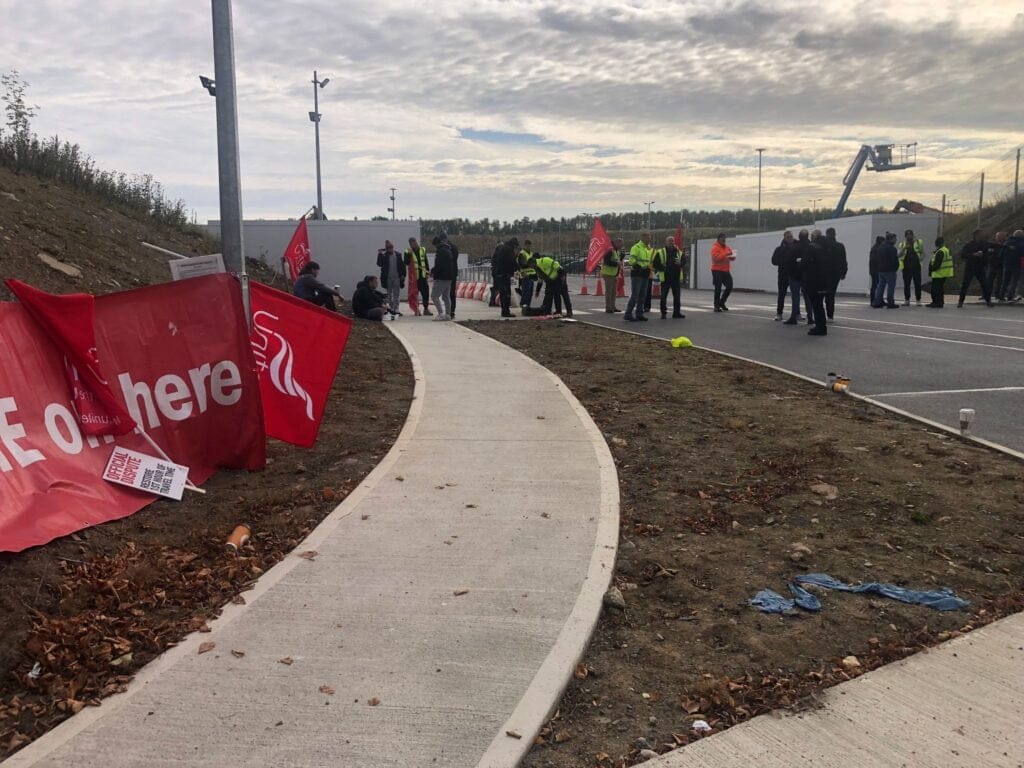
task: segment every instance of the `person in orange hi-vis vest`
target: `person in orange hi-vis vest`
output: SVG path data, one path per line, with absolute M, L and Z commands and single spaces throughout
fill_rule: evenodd
M 729 311 L 726 302 L 733 288 L 733 280 L 731 274 L 731 264 L 736 258 L 732 250 L 726 243 L 726 233 L 719 233 L 715 243 L 712 244 L 710 253 L 711 259 L 711 266 L 714 289 L 714 312 Z

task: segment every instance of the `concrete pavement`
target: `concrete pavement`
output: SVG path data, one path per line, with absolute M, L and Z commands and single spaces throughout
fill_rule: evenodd
M 558 699 L 588 641 L 613 570 L 618 534 L 618 482 L 611 456 L 596 425 L 556 377 L 525 356 L 458 325 L 404 317 L 392 327 L 412 354 L 418 383 L 408 421 L 391 453 L 295 552 L 266 574 L 241 605 L 229 605 L 208 634 L 194 634 L 141 671 L 127 692 L 80 713 L 5 762 L 5 766 L 120 767 L 240 766 L 476 766 L 484 768 L 514 767 Z M 215 642 L 215 649 L 200 654 L 201 642 Z

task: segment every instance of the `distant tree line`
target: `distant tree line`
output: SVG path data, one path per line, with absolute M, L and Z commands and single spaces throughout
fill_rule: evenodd
M 0 165 L 19 173 L 27 172 L 42 178 L 54 180 L 111 204 L 118 205 L 168 225 L 183 228 L 188 224 L 184 201 L 167 199 L 161 185 L 148 174 L 129 174 L 98 169 L 93 159 L 82 151 L 79 145 L 60 140 L 57 135 L 43 140 L 32 131 L 31 120 L 35 115 L 37 107 L 26 102 L 27 81 L 22 80 L 17 70 L 0 75 L 1 94 L 6 116 L 6 128 L 0 128 Z

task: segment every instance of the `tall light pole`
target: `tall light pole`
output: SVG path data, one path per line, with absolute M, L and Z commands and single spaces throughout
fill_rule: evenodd
M 816 203 L 821 201 L 824 198 L 813 198 L 808 200 L 812 203 L 812 218 L 816 218 Z
M 391 206 L 387 209 L 391 214 L 391 218 L 393 222 L 395 219 L 395 193 L 397 190 L 397 188 L 390 188 L 390 196 Z
M 757 148 L 756 150 L 758 154 L 758 189 L 757 212 L 757 230 L 761 231 L 761 214 L 762 192 L 762 163 L 764 148 Z
M 651 216 L 651 208 L 655 201 L 650 201 L 642 203 L 647 206 L 648 212 L 648 227 L 647 225 L 648 234 L 652 234 L 652 230 L 651 223 L 652 223 Z
M 314 69 L 312 84 L 313 84 L 314 106 L 314 111 L 309 113 L 309 120 L 314 123 L 315 129 L 315 148 L 316 170 L 317 202 L 317 209 L 315 218 L 321 220 L 325 218 L 323 210 L 322 199 L 319 127 L 321 116 L 318 107 L 318 90 L 326 86 L 330 79 L 325 77 L 322 81 L 318 79 L 317 73 Z
M 236 90 L 232 20 L 230 0 L 211 0 L 215 79 L 212 83 L 206 78 L 201 78 L 204 86 L 216 98 L 216 110 L 222 255 L 227 269 L 239 275 L 246 318 L 250 323 L 249 288 L 243 249 L 242 219 Z

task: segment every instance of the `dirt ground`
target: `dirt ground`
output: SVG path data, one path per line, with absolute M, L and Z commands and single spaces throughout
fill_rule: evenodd
M 819 690 L 1024 608 L 1024 491 L 1021 463 L 787 376 L 695 349 L 672 349 L 668 343 L 629 337 L 599 328 L 550 322 L 487 323 L 471 326 L 528 354 L 561 376 L 601 427 L 616 461 L 621 491 L 620 545 L 614 581 L 624 597 L 625 610 L 606 607 L 589 648 L 555 715 L 522 765 L 531 768 L 631 766 L 649 757 L 701 737 L 691 725 L 705 719 L 715 731 L 777 708 L 807 706 Z M 765 615 L 746 604 L 764 586 L 788 596 L 787 580 L 803 572 L 823 572 L 848 582 L 881 581 L 921 589 L 949 586 L 972 603 L 967 610 L 943 613 L 878 597 L 820 591 L 820 614 Z
M 122 688 L 138 669 L 186 634 L 200 628 L 229 601 L 242 601 L 251 583 L 289 551 L 368 474 L 392 444 L 406 417 L 414 386 L 411 365 L 399 342 L 380 324 L 356 322 L 342 360 L 316 446 L 308 451 L 271 440 L 268 446 L 268 468 L 260 473 L 221 471 L 203 486 L 209 491 L 205 498 L 188 493 L 182 502 L 160 501 L 127 518 L 98 526 L 18 554 L 0 555 L 0 760 L 77 711 Z M 239 522 L 252 526 L 254 542 L 237 556 L 225 552 L 224 541 Z M 39 677 L 29 675 L 38 661 Z

